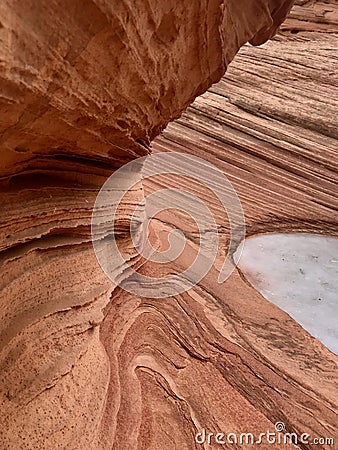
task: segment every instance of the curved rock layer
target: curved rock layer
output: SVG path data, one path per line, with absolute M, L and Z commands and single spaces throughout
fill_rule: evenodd
M 152 145 L 153 152 L 172 151 L 189 153 L 206 159 L 224 172 L 235 188 L 242 202 L 246 219 L 247 235 L 274 232 L 311 232 L 338 236 L 337 199 L 338 168 L 337 163 L 337 66 L 336 51 L 338 42 L 336 33 L 329 34 L 315 31 L 311 32 L 288 33 L 279 35 L 266 45 L 257 50 L 245 45 L 239 52 L 224 78 L 196 100 L 178 120 L 168 126 Z M 227 342 L 238 344 L 245 350 L 236 364 L 239 374 L 230 363 L 229 349 L 225 350 L 218 335 L 216 355 L 230 371 L 222 371 L 221 393 L 227 391 L 227 382 L 271 422 L 262 425 L 271 429 L 278 419 L 287 424 L 287 429 L 299 433 L 301 429 L 313 436 L 329 436 L 337 438 L 337 357 L 311 337 L 286 314 L 272 305 L 257 299 L 259 295 L 248 284 L 240 271 L 234 272 L 217 294 L 216 279 L 209 274 L 192 294 L 194 314 L 186 312 L 204 330 L 204 316 Z M 241 412 L 246 418 L 238 428 L 248 430 L 252 411 L 241 399 L 239 405 L 234 402 L 226 407 L 223 398 L 212 405 L 199 424 L 212 431 L 237 429 L 233 424 L 235 414 Z M 219 226 L 219 232 L 226 240 L 229 232 L 223 210 L 217 209 L 213 196 L 203 198 L 212 207 Z M 263 365 L 254 369 L 256 376 L 264 375 L 264 379 L 251 384 L 249 375 L 242 372 L 243 366 L 252 368 L 249 358 L 252 354 Z M 194 381 L 197 372 L 202 373 L 205 369 L 193 367 L 189 383 L 197 388 L 200 384 Z M 202 389 L 206 398 L 210 398 L 215 389 L 213 383 Z M 155 183 L 162 188 L 168 185 L 169 179 L 162 178 Z M 155 181 L 149 180 L 147 190 L 153 190 Z M 265 385 L 265 397 L 258 389 L 259 384 Z M 169 226 L 172 222 L 172 215 L 163 219 Z M 317 399 L 315 404 L 308 404 L 305 398 Z M 215 420 L 214 409 L 222 415 Z M 299 445 L 300 448 L 316 448 L 310 445 Z M 214 355 L 211 351 L 208 356 L 214 363 Z M 255 429 L 260 420 L 255 416 Z M 329 445 L 322 444 L 321 448 L 333 448 Z
M 46 2 L 6 0 L 0 6 L 1 29 L 0 78 L 2 87 L 1 98 L 1 145 L 5 150 L 0 174 L 5 177 L 29 174 L 33 171 L 62 171 L 64 159 L 71 166 L 79 162 L 90 164 L 108 163 L 118 167 L 130 159 L 147 153 L 147 145 L 171 119 L 179 116 L 195 97 L 205 91 L 213 82 L 218 81 L 240 46 L 250 40 L 261 42 L 270 37 L 284 18 L 291 4 L 290 0 L 246 0 L 244 11 L 239 1 L 201 0 L 192 6 L 190 1 L 179 2 L 165 1 L 125 0 L 113 3 L 107 0 L 57 0 Z
M 203 427 L 211 432 L 271 432 L 277 420 L 285 423 L 287 430 L 317 437 L 333 437 L 337 424 L 336 406 L 337 358 L 309 335 L 302 328 L 251 288 L 236 270 L 223 286 L 217 284 L 217 265 L 196 288 L 179 296 L 159 300 L 139 298 L 121 290 L 105 276 L 92 251 L 89 228 L 92 208 L 99 188 L 114 170 L 130 160 L 149 153 L 151 140 L 214 82 L 218 81 L 241 45 L 248 41 L 258 45 L 272 36 L 290 8 L 291 1 L 265 0 L 188 2 L 125 0 L 113 4 L 105 0 L 39 2 L 6 0 L 0 5 L 0 31 L 1 223 L 0 402 L 1 406 L 0 435 L 2 449 L 186 449 L 201 448 L 194 437 Z M 296 229 L 337 233 L 335 185 L 337 174 L 335 109 L 338 101 L 331 86 L 336 83 L 335 34 L 299 32 L 295 37 L 288 32 L 258 50 L 245 46 L 224 79 L 201 97 L 152 144 L 153 151 L 182 151 L 200 155 L 222 169 L 237 189 L 245 210 L 249 233 Z M 154 184 L 136 185 L 122 206 L 117 228 L 122 246 L 136 265 L 137 256 L 129 241 L 127 229 L 133 207 Z M 173 225 L 165 216 L 152 227 L 160 243 L 163 230 Z M 220 233 L 227 244 L 228 231 L 219 215 Z M 157 269 L 146 263 L 141 270 L 151 275 Z M 288 20 L 298 21 L 299 4 Z M 318 27 L 309 14 L 308 27 Z M 308 1 L 303 11 L 311 11 Z M 297 448 L 313 448 L 305 443 Z

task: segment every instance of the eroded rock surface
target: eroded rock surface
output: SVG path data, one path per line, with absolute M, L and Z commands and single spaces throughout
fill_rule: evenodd
M 296 34 L 300 31 L 310 31 L 336 33 L 338 24 L 338 3 L 334 0 L 296 0 L 295 4 L 286 21 L 282 25 L 281 29 L 285 31 L 291 31 L 291 33 Z
M 193 2 L 153 1 L 55 1 L 43 2 L 4 0 L 0 7 L 0 24 L 1 230 L 0 392 L 1 396 L 0 438 L 3 449 L 183 449 L 201 448 L 194 436 L 202 427 L 211 431 L 260 433 L 273 429 L 275 421 L 284 421 L 288 430 L 318 436 L 333 436 L 337 419 L 334 383 L 337 379 L 337 359 L 291 319 L 260 296 L 235 271 L 223 287 L 217 284 L 217 267 L 194 289 L 182 295 L 161 300 L 138 298 L 118 289 L 104 274 L 94 256 L 90 239 L 91 211 L 99 188 L 112 171 L 131 159 L 148 153 L 151 140 L 198 96 L 221 77 L 240 46 L 249 41 L 259 45 L 272 36 L 290 8 L 290 1 L 269 0 Z M 337 66 L 333 54 L 337 36 L 301 32 L 290 38 L 289 31 L 261 49 L 244 48 L 225 79 L 199 100 L 153 144 L 153 151 L 187 151 L 210 159 L 227 174 L 241 196 L 251 234 L 267 229 L 322 229 L 331 234 L 337 233 L 335 185 L 337 167 L 334 110 L 337 100 L 332 89 Z M 128 222 L 134 205 L 144 196 L 142 184 L 136 186 L 122 206 L 119 228 L 121 244 L 132 259 L 137 257 L 128 240 Z M 289 20 L 297 20 L 301 6 L 311 13 L 310 1 L 296 7 Z M 153 228 L 161 241 L 163 222 Z M 304 80 L 313 88 L 310 94 L 304 95 Z M 317 20 L 307 20 L 307 27 L 317 26 Z M 143 270 L 152 274 L 154 268 L 144 265 Z M 226 227 L 221 231 L 227 241 Z

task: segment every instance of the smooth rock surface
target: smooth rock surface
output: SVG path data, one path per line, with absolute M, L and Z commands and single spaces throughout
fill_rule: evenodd
M 245 241 L 238 267 L 252 285 L 266 298 L 284 310 L 307 330 L 312 335 L 320 341 L 334 353 L 338 355 L 338 238 L 302 233 L 278 234 L 256 236 Z

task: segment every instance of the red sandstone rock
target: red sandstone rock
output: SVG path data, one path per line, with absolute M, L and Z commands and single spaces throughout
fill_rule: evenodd
M 0 398 L 1 406 L 0 435 L 1 449 L 179 449 L 199 448 L 193 438 L 200 428 L 236 432 L 272 430 L 276 420 L 284 421 L 289 431 L 308 432 L 315 436 L 333 436 L 337 422 L 336 403 L 337 359 L 280 310 L 263 299 L 235 271 L 223 287 L 216 284 L 217 266 L 196 288 L 180 296 L 159 301 L 138 298 L 120 290 L 105 276 L 94 256 L 90 240 L 90 218 L 97 191 L 112 171 L 131 159 L 148 153 L 150 141 L 200 94 L 221 77 L 240 46 L 249 40 L 256 45 L 271 37 L 288 12 L 291 1 L 263 0 L 194 2 L 152 1 L 55 1 L 43 2 L 4 0 L 0 6 L 0 56 L 1 202 L 1 227 Z M 337 178 L 334 79 L 337 64 L 331 56 L 336 44 L 336 36 L 302 34 L 297 38 L 279 37 L 262 50 L 245 47 L 225 78 L 202 97 L 153 144 L 154 151 L 188 151 L 211 160 L 229 175 L 243 202 L 250 234 L 265 231 L 267 224 L 275 229 L 320 230 L 337 234 L 335 183 Z M 121 212 L 119 230 L 126 251 L 135 256 L 125 236 L 133 207 L 143 195 L 143 186 L 136 186 Z M 290 30 L 302 19 L 299 4 L 286 23 Z M 332 14 L 324 28 L 311 19 L 305 29 L 332 30 Z M 154 233 L 161 239 L 162 226 L 154 224 Z M 304 78 L 312 90 L 304 96 Z M 313 17 L 307 1 L 305 17 Z M 144 272 L 155 270 L 146 264 Z
M 338 4 L 336 0 L 324 0 L 320 1 L 316 0 L 296 0 L 295 5 L 286 21 L 282 24 L 282 30 L 286 31 L 290 30 L 294 33 L 301 31 L 313 31 L 329 33 L 337 33 L 338 29 Z

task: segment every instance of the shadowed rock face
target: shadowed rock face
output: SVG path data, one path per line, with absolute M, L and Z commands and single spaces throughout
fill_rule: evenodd
M 224 432 L 267 432 L 277 420 L 285 422 L 288 430 L 318 436 L 332 436 L 336 425 L 334 383 L 337 378 L 337 359 L 278 308 L 269 304 L 235 272 L 223 286 L 217 285 L 217 267 L 195 288 L 179 296 L 160 300 L 138 298 L 119 289 L 107 278 L 96 261 L 90 238 L 90 215 L 99 188 L 114 170 L 134 158 L 150 153 L 149 143 L 198 96 L 219 80 L 240 47 L 248 41 L 259 45 L 272 36 L 287 14 L 292 2 L 279 0 L 147 1 L 3 1 L 0 6 L 1 239 L 0 384 L 1 405 L 0 438 L 3 449 L 186 449 L 199 448 L 193 437 L 202 428 Z M 207 102 L 208 126 L 228 106 L 241 109 L 243 93 L 253 89 L 262 100 L 250 95 L 249 110 L 234 120 L 245 136 L 234 133 L 235 145 L 212 149 L 207 140 L 209 130 L 196 130 L 204 111 L 201 107 L 191 126 L 188 110 L 187 131 L 177 133 L 178 122 L 154 143 L 153 151 L 171 150 L 180 145 L 188 152 L 196 153 L 196 140 L 190 144 L 188 139 L 202 131 L 201 151 L 226 173 L 225 163 L 232 167 L 231 175 L 238 183 L 251 234 L 270 223 L 281 228 L 324 227 L 332 235 L 336 227 L 332 189 L 336 174 L 336 163 L 331 146 L 335 141 L 333 119 L 324 121 L 325 111 L 321 104 L 309 127 L 311 138 L 304 138 L 305 111 L 293 121 L 288 107 L 278 116 L 279 107 L 267 109 L 279 125 L 270 129 L 258 113 L 265 95 L 276 93 L 256 81 L 270 78 L 254 59 L 263 49 L 251 49 L 248 60 L 259 74 L 253 84 L 243 82 L 240 65 L 230 75 L 235 102 L 219 107 Z M 121 245 L 132 261 L 138 259 L 128 239 L 128 221 L 135 206 L 150 186 L 138 183 L 122 205 L 117 228 Z M 264 215 L 252 194 L 269 171 L 269 193 L 262 197 L 264 206 L 283 205 L 271 215 Z M 296 220 L 281 200 L 280 175 L 288 186 Z M 285 37 L 273 42 L 276 47 L 266 59 L 275 58 L 288 43 Z M 323 35 L 324 42 L 313 50 L 314 60 L 317 51 L 335 47 L 331 38 Z M 316 223 L 306 210 L 323 213 Z M 263 156 L 257 154 L 256 138 L 262 142 Z M 154 233 L 160 242 L 162 227 L 154 225 Z M 289 20 L 299 20 L 297 8 Z M 146 264 L 142 270 L 151 273 L 154 269 Z M 318 202 L 309 198 L 316 193 L 321 197 Z M 234 109 L 229 112 L 228 119 L 237 116 Z M 280 148 L 288 154 L 280 160 Z M 312 166 L 321 174 L 317 181 Z M 286 176 L 283 167 L 293 168 Z M 243 180 L 249 177 L 250 190 Z M 302 80 L 304 72 L 294 75 Z M 217 138 L 216 126 L 211 133 Z
M 131 159 L 147 153 L 147 145 L 171 119 L 179 116 L 195 97 L 203 92 L 223 75 L 227 66 L 241 45 L 250 40 L 260 42 L 269 37 L 284 18 L 291 2 L 272 0 L 251 0 L 245 2 L 245 9 L 239 1 L 197 1 L 192 8 L 190 0 L 182 2 L 134 1 L 71 1 L 65 0 L 42 3 L 34 1 L 3 1 L 1 7 L 1 118 L 2 144 L 5 154 L 1 169 L 3 176 L 26 174 L 33 171 L 62 170 L 61 158 L 71 159 L 70 166 L 82 162 L 84 166 L 101 162 L 118 166 Z

